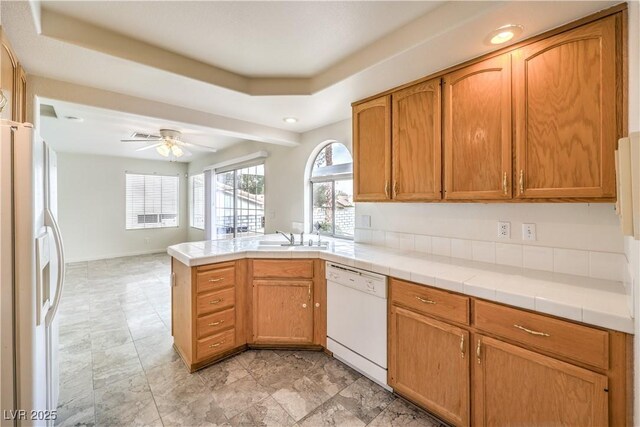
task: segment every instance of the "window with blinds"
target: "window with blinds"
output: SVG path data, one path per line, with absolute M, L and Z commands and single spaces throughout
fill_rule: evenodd
M 205 211 L 204 177 L 204 174 L 197 174 L 189 177 L 190 212 L 190 226 L 193 228 L 204 229 L 205 225 L 205 219 L 204 221 Z
M 178 227 L 178 216 L 179 196 L 178 192 L 179 182 L 179 176 L 150 175 L 126 173 L 126 229 Z

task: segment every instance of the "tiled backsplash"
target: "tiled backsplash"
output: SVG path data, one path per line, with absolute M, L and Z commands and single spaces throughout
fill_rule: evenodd
M 472 260 L 482 262 L 576 275 L 608 280 L 627 281 L 626 273 L 628 272 L 627 261 L 624 253 L 617 253 L 575 249 L 557 248 L 545 246 L 534 246 L 517 243 L 506 243 L 435 236 L 368 229 L 356 228 L 354 241 L 405 250 Z

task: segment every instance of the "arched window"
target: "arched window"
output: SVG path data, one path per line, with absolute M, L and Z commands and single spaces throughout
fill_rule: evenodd
M 355 215 L 355 205 L 353 199 L 352 157 L 347 147 L 340 143 L 332 142 L 322 148 L 315 157 L 311 170 L 310 178 L 311 206 L 311 231 L 314 232 L 319 229 L 320 233 L 336 237 L 353 238 Z

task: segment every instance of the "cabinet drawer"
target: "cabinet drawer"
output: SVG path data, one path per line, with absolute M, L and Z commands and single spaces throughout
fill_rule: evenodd
M 196 274 L 196 284 L 198 293 L 210 291 L 226 287 L 233 286 L 235 283 L 235 268 L 233 265 L 228 267 L 203 271 L 198 271 Z
M 408 307 L 422 313 L 435 316 L 444 319 L 464 324 L 469 324 L 469 298 L 464 296 L 457 295 L 420 285 L 413 284 L 395 279 L 391 279 L 392 293 L 392 302 Z
M 313 260 L 253 260 L 253 277 L 262 278 L 313 278 Z
M 235 347 L 235 332 L 234 328 L 229 330 L 203 339 L 198 340 L 196 349 L 197 359 L 200 360 L 213 355 L 222 353 Z
M 226 310 L 201 317 L 197 319 L 197 325 L 196 327 L 197 337 L 200 338 L 216 333 L 218 333 L 235 325 L 235 308 L 231 308 Z
M 235 288 L 227 288 L 219 291 L 203 294 L 197 296 L 196 310 L 198 316 L 209 313 L 219 311 L 226 308 L 233 307 L 235 303 Z
M 608 369 L 608 333 L 604 331 L 513 308 L 487 302 L 476 300 L 474 304 L 474 323 L 477 328 L 540 350 L 546 351 L 597 367 Z

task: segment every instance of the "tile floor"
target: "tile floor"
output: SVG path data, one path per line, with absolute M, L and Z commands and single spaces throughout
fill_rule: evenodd
M 83 425 L 216 426 L 440 426 L 439 422 L 420 410 L 393 395 L 336 360 L 318 352 L 251 350 L 193 374 L 189 373 L 173 349 L 170 331 L 170 307 L 169 258 L 165 255 L 149 255 L 70 264 L 60 309 L 60 392 L 58 426 Z

